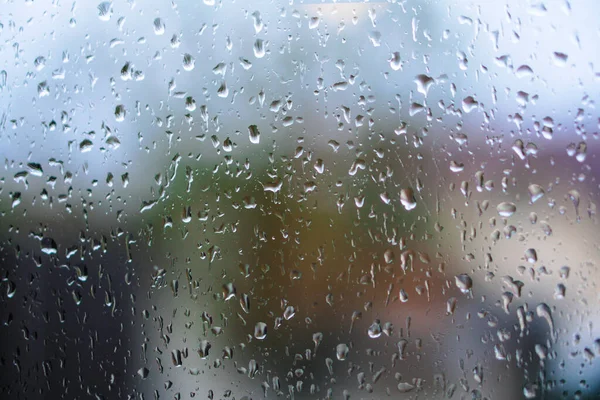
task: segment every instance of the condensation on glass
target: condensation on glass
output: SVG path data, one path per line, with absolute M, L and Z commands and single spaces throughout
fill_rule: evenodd
M 600 54 L 597 50 L 600 4 L 594 1 L 349 1 L 251 0 L 95 1 L 2 0 L 0 6 L 0 205 L 0 335 L 0 397 L 16 399 L 259 399 L 263 398 L 310 399 L 592 399 L 600 395 L 599 228 L 598 214 Z

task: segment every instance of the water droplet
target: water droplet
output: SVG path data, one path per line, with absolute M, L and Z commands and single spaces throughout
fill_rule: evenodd
M 368 335 L 371 339 L 375 339 L 380 337 L 382 333 L 382 330 L 381 325 L 379 320 L 375 320 L 368 329 Z
M 554 52 L 553 55 L 553 59 L 554 65 L 559 66 L 557 67 L 562 67 L 566 66 L 568 59 L 568 55 L 564 53 L 560 52 Z
M 88 139 L 85 139 L 80 142 L 79 147 L 80 152 L 83 153 L 90 152 L 93 148 L 93 143 L 92 141 Z
M 578 209 L 580 202 L 580 194 L 578 190 L 574 189 L 572 189 L 567 193 L 568 197 L 571 201 L 572 202 L 575 209 L 576 215 L 579 215 Z
M 256 339 L 263 340 L 266 338 L 267 334 L 267 327 L 266 323 L 262 322 L 257 322 L 254 329 L 254 336 Z
M 540 303 L 536 308 L 536 310 L 537 316 L 543 318 L 547 321 L 552 337 L 554 337 L 555 333 L 554 328 L 554 324 L 550 308 L 546 303 Z
M 400 199 L 401 203 L 407 211 L 413 210 L 417 205 L 414 195 L 414 192 L 412 188 L 406 188 L 401 190 L 400 195 Z
M 323 335 L 321 332 L 317 332 L 313 334 L 312 338 L 315 345 L 314 352 L 316 355 L 317 350 L 323 339 Z
M 38 97 L 42 98 L 43 97 L 49 96 L 50 92 L 50 89 L 48 85 L 47 81 L 42 81 L 44 82 L 40 82 L 37 87 Z
M 531 202 L 534 203 L 545 195 L 545 192 L 541 186 L 537 184 L 530 184 L 528 188 L 530 196 Z
M 12 199 L 11 208 L 15 208 L 19 205 L 21 204 L 21 192 L 16 192 L 11 195 Z
M 578 162 L 582 163 L 585 161 L 587 154 L 587 144 L 584 142 L 580 142 L 577 146 L 577 147 L 575 151 L 575 157 Z
M 509 217 L 513 215 L 516 212 L 517 208 L 515 204 L 511 202 L 501 202 L 497 207 L 497 211 L 500 216 L 505 217 Z
M 410 392 L 414 389 L 414 385 L 411 384 L 407 382 L 400 382 L 397 386 L 398 390 L 402 393 L 406 393 Z
M 408 301 L 408 295 L 404 289 L 402 287 L 399 292 L 399 297 L 400 301 L 404 303 Z
M 260 39 L 256 39 L 255 44 L 254 42 L 253 48 L 254 56 L 259 59 L 264 57 L 266 52 L 265 48 L 265 44 L 264 40 Z
M 148 377 L 149 373 L 149 369 L 145 367 L 141 367 L 137 372 L 137 373 L 142 379 L 146 379 Z
M 191 71 L 194 69 L 195 65 L 195 58 L 191 55 L 187 53 L 183 55 L 183 67 L 185 71 Z
M 319 17 L 311 17 L 311 18 L 309 21 L 309 26 L 308 24 L 309 29 L 316 29 L 319 25 L 320 21 Z
M 227 283 L 223 285 L 223 297 L 225 301 L 227 301 L 236 296 L 236 290 L 235 286 L 231 283 Z
M 115 109 L 114 116 L 115 114 L 115 120 L 118 122 L 123 122 L 126 116 L 126 110 L 124 105 L 117 105 Z
M 532 76 L 533 74 L 533 70 L 527 65 L 520 65 L 515 72 L 516 77 L 520 79 L 523 78 L 528 78 Z
M 44 237 L 41 242 L 41 251 L 46 254 L 48 255 L 52 255 L 57 254 L 57 244 L 54 240 L 54 239 L 48 237 Z
M 566 266 L 562 266 L 559 271 L 560 278 L 563 279 L 568 279 L 570 271 L 570 267 Z
M 101 3 L 97 6 L 98 11 L 98 15 L 100 20 L 104 21 L 108 21 L 111 17 L 113 12 L 112 7 L 112 2 L 106 1 Z
M 405 339 L 400 339 L 397 344 L 399 354 L 399 358 L 400 360 L 404 360 L 406 356 L 406 350 L 408 343 L 409 342 Z
M 464 165 L 463 163 L 459 163 L 453 160 L 450 163 L 450 169 L 451 171 L 456 173 L 461 172 L 464 170 Z
M 554 299 L 562 299 L 565 297 L 566 287 L 564 284 L 560 283 L 555 287 Z
M 368 33 L 368 37 L 371 43 L 374 47 L 379 47 L 381 44 L 381 33 L 378 31 L 372 31 Z
M 422 74 L 420 74 L 415 78 L 414 82 L 416 83 L 417 87 L 417 91 L 427 97 L 428 91 L 434 82 L 434 79 L 426 75 Z
M 452 297 L 447 300 L 446 306 L 447 312 L 446 310 L 447 315 L 453 315 L 455 311 L 457 303 L 457 299 L 454 297 Z
M 391 198 L 389 194 L 390 193 L 385 192 L 381 192 L 383 193 L 380 193 L 380 198 L 383 203 L 386 204 L 386 205 L 391 203 Z
M 525 257 L 528 262 L 533 264 L 537 262 L 537 253 L 535 249 L 531 248 L 530 248 L 525 251 Z
M 153 23 L 154 33 L 157 35 L 163 35 L 165 32 L 165 24 L 162 20 L 161 18 L 155 18 Z
M 199 346 L 198 353 L 201 359 L 206 359 L 212 346 L 208 340 L 201 340 Z
M 322 159 L 317 159 L 317 160 L 314 165 L 314 168 L 317 173 L 322 174 L 323 174 L 324 170 L 324 163 Z
M 347 345 L 342 343 L 336 346 L 336 353 L 337 359 L 341 361 L 345 360 L 349 352 L 349 349 Z
M 394 52 L 391 57 L 389 61 L 390 66 L 392 70 L 397 71 L 402 69 L 402 63 L 400 57 L 400 53 L 398 52 Z
M 261 15 L 259 11 L 252 12 L 253 22 L 255 33 L 258 33 L 263 29 L 264 25 L 262 20 Z
M 292 306 L 287 306 L 284 312 L 283 316 L 285 320 L 289 320 L 293 318 L 295 316 L 296 312 L 295 308 Z
M 260 142 L 260 133 L 256 125 L 250 125 L 248 128 L 249 135 L 249 139 L 252 144 L 259 144 Z
M 465 112 L 465 113 L 469 113 L 477 108 L 479 104 L 472 96 L 466 96 L 462 101 L 462 107 Z
M 240 305 L 243 311 L 247 314 L 250 312 L 250 299 L 248 295 L 244 293 L 241 297 L 240 300 Z
M 473 284 L 471 277 L 467 274 L 462 274 L 455 276 L 455 283 L 457 287 L 462 293 L 466 294 L 470 292 L 472 288 L 472 284 Z
M 42 167 L 39 163 L 35 163 L 31 162 L 27 164 L 27 169 L 29 173 L 33 176 L 35 176 L 39 177 L 43 176 L 43 171 Z
M 523 390 L 523 395 L 528 399 L 532 399 L 536 397 L 537 397 L 537 385 L 530 383 L 528 383 L 524 385 Z
M 37 71 L 40 71 L 45 67 L 46 63 L 46 58 L 42 56 L 38 56 L 34 61 L 34 66 Z

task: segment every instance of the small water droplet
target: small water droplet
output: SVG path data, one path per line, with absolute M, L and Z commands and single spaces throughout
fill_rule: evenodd
M 457 299 L 454 297 L 452 297 L 448 299 L 446 305 L 447 315 L 453 315 L 455 311 L 457 303 Z

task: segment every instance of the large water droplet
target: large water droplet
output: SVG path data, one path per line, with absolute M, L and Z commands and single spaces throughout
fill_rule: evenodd
M 517 208 L 515 204 L 511 202 L 501 202 L 497 207 L 497 211 L 500 216 L 505 217 L 509 217 L 513 215 L 516 212 Z
M 400 53 L 398 52 L 394 52 L 389 60 L 390 66 L 394 71 L 397 71 L 402 69 L 402 63 L 400 57 Z
M 115 109 L 114 116 L 115 114 L 115 120 L 118 122 L 123 122 L 126 116 L 126 110 L 124 105 L 117 105 Z
M 375 320 L 368 329 L 368 336 L 373 339 L 381 337 L 382 331 L 381 325 L 379 320 Z
M 57 244 L 54 240 L 54 239 L 48 237 L 44 237 L 41 242 L 41 251 L 46 254 L 50 255 L 57 254 Z
M 191 55 L 187 53 L 183 55 L 183 67 L 185 71 L 191 71 L 194 69 L 195 65 L 195 58 Z
M 401 203 L 407 211 L 413 210 L 417 205 L 414 195 L 414 192 L 412 188 L 406 188 L 401 190 L 400 195 L 400 199 Z
M 427 96 L 428 92 L 428 91 L 434 82 L 434 79 L 429 76 L 423 74 L 419 74 L 415 79 L 414 82 L 416 83 L 418 92 L 423 94 L 423 95 Z
M 165 25 L 164 20 L 163 22 L 161 18 L 156 18 L 153 23 L 154 33 L 157 35 L 163 35 L 165 32 Z
M 530 184 L 528 188 L 530 196 L 531 202 L 534 203 L 538 200 L 544 196 L 545 192 L 541 186 L 537 184 Z
M 107 21 L 111 18 L 113 10 L 112 9 L 112 2 L 106 1 L 101 3 L 97 6 L 99 19 L 103 21 Z
M 260 133 L 256 125 L 250 125 L 248 128 L 249 135 L 249 139 L 252 144 L 259 144 L 260 142 Z
M 407 382 L 399 382 L 397 386 L 398 390 L 402 393 L 406 393 L 410 392 L 414 389 L 414 385 L 411 384 Z
M 255 338 L 260 339 L 258 340 L 263 340 L 266 338 L 267 334 L 267 327 L 266 323 L 262 322 L 257 322 L 255 326 L 254 333 Z
M 253 50 L 255 57 L 260 59 L 264 57 L 266 52 L 265 48 L 265 44 L 264 40 L 260 39 L 256 39 L 256 40 L 253 46 Z
M 456 275 L 455 278 L 455 283 L 461 292 L 466 294 L 469 293 L 472 288 L 472 283 L 473 285 L 472 278 L 467 274 L 463 274 Z
M 341 361 L 345 360 L 349 352 L 349 349 L 347 345 L 343 343 L 336 345 L 336 353 L 337 359 Z

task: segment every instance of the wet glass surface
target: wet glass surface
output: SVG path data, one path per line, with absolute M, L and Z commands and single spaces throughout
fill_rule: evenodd
M 0 0 L 0 154 L 4 163 L 0 179 L 0 357 L 2 398 L 27 399 L 382 399 L 594 399 L 600 397 L 600 354 L 598 182 L 600 54 L 597 50 L 600 4 L 594 1 L 389 1 L 385 2 L 173 0 L 169 2 L 124 0 L 111 2 Z

